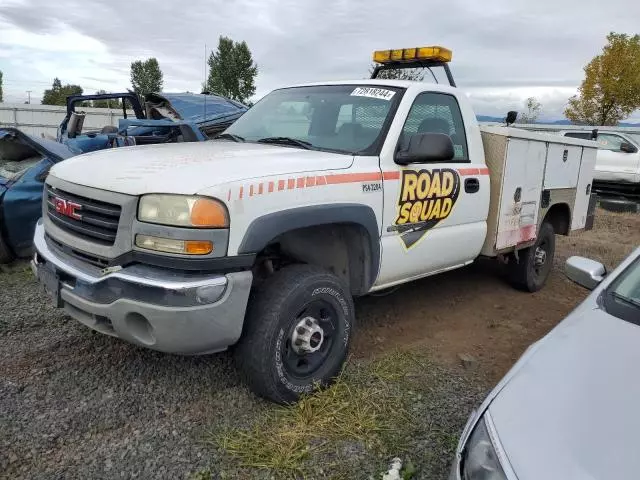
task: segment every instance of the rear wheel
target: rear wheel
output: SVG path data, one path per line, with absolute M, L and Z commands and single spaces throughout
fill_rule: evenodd
M 326 387 L 339 373 L 346 358 L 351 339 L 354 317 L 353 301 L 345 285 L 334 275 L 321 268 L 308 265 L 294 265 L 281 270 L 265 281 L 251 297 L 242 337 L 235 348 L 235 357 L 241 371 L 252 390 L 259 395 L 279 403 L 294 403 L 302 394 L 311 392 L 317 386 Z
M 541 226 L 535 244 L 518 252 L 518 260 L 512 256 L 508 265 L 511 281 L 514 286 L 525 291 L 534 292 L 540 290 L 544 285 L 552 269 L 555 250 L 555 233 L 552 225 L 545 221 Z
M 4 239 L 0 232 L 0 264 L 7 264 L 14 260 L 15 257 L 12 251 Z

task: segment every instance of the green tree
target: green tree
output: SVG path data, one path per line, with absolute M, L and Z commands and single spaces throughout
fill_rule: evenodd
M 525 124 L 529 124 L 536 123 L 542 107 L 541 103 L 534 97 L 530 97 L 525 100 L 524 104 L 526 111 L 519 116 L 517 123 Z
M 412 81 L 423 81 L 425 77 L 425 68 L 406 68 L 404 69 L 393 69 L 383 70 L 379 72 L 376 78 L 383 79 L 403 80 Z M 378 64 L 372 64 L 369 69 L 369 77 L 372 74 L 377 65 Z
M 53 81 L 52 88 L 44 91 L 43 97 L 41 103 L 45 105 L 66 105 L 66 98 L 71 95 L 80 95 L 83 93 L 83 89 L 78 85 L 67 84 L 63 86 L 59 78 L 56 77 Z
M 131 71 L 130 76 L 133 90 L 141 96 L 145 96 L 150 93 L 156 93 L 161 91 L 163 86 L 163 75 L 156 58 L 150 58 L 144 61 L 139 60 L 131 63 Z
M 208 59 L 209 73 L 207 80 L 204 86 L 204 90 L 241 102 L 245 102 L 256 92 L 255 81 L 258 71 L 258 66 L 254 61 L 246 42 L 235 42 L 229 38 L 222 36 L 219 39 L 219 44 L 216 52 L 212 52 Z
M 92 107 L 97 108 L 103 108 L 120 109 L 122 106 L 120 99 L 106 99 L 102 100 L 92 100 Z M 105 94 L 108 93 L 104 90 L 100 90 L 95 93 L 98 95 Z
M 0 103 L 3 102 L 3 73 L 4 72 L 0 71 Z
M 597 125 L 616 125 L 640 107 L 640 35 L 630 35 L 611 32 L 607 37 L 607 43 L 604 47 L 601 54 L 593 58 L 584 68 L 585 78 L 580 86 L 578 95 L 571 97 L 565 110 L 565 116 L 570 120 L 578 124 Z

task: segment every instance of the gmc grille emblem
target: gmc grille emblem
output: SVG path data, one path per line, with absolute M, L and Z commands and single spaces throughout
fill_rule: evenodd
M 57 197 L 54 197 L 53 200 L 55 211 L 60 214 L 77 220 L 81 220 L 82 216 L 76 211 L 81 209 L 83 207 L 81 205 L 74 202 Z

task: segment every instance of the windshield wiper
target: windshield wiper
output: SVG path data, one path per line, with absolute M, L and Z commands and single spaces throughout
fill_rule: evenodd
M 228 139 L 237 142 L 244 142 L 245 140 L 244 138 L 238 135 L 233 134 L 229 133 L 222 133 L 213 138 L 215 139 Z
M 625 303 L 632 305 L 636 307 L 640 307 L 640 301 L 638 301 L 634 299 L 623 295 L 616 292 L 612 292 L 612 295 L 617 299 Z
M 259 143 L 275 144 L 295 146 L 306 149 L 312 149 L 313 147 L 312 143 L 306 141 L 293 138 L 289 137 L 266 137 L 256 141 Z

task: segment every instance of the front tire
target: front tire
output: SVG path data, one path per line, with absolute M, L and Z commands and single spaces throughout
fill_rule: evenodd
M 235 357 L 241 372 L 252 390 L 257 394 L 278 403 L 286 404 L 297 401 L 302 394 L 312 392 L 315 388 L 328 386 L 340 372 L 348 353 L 354 325 L 354 308 L 352 298 L 347 288 L 339 278 L 324 269 L 309 265 L 293 265 L 280 270 L 262 284 L 251 296 L 242 336 L 235 348 Z
M 15 257 L 9 246 L 7 244 L 3 237 L 0 231 L 0 264 L 7 264 L 12 262 L 15 258 Z
M 512 255 L 508 265 L 511 282 L 516 288 L 530 292 L 535 292 L 540 290 L 546 282 L 552 268 L 555 251 L 555 232 L 553 226 L 544 220 L 540 228 L 535 244 L 518 252 L 518 260 Z

